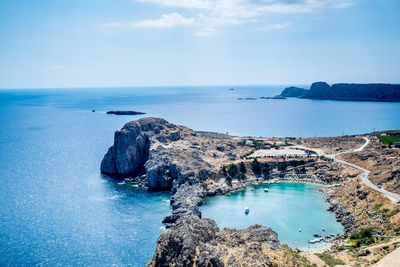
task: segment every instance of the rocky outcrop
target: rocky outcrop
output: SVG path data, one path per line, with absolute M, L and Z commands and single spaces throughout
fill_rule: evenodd
M 193 139 L 199 138 L 196 132 L 185 127 L 172 124 L 162 119 L 156 118 L 144 118 L 139 120 L 127 123 L 121 130 L 115 132 L 113 146 L 109 148 L 101 163 L 101 172 L 108 175 L 118 177 L 134 177 L 142 173 L 146 174 L 147 183 L 150 190 L 168 190 L 172 188 L 174 181 L 176 181 L 176 188 L 183 183 L 194 184 L 208 178 L 214 178 L 217 172 L 215 168 L 202 158 L 197 148 L 189 149 Z
M 339 201 L 333 196 L 329 196 L 328 195 L 327 200 L 330 204 L 328 211 L 333 211 L 335 214 L 336 220 L 341 223 L 344 227 L 346 232 L 349 233 L 354 232 L 359 227 L 355 218 L 347 208 L 341 205 Z
M 219 229 L 214 221 L 210 219 L 201 219 L 195 216 L 186 216 L 180 220 L 170 229 L 166 232 L 160 235 L 157 241 L 156 248 L 153 258 L 148 264 L 147 266 L 193 266 L 196 260 L 199 246 L 209 242 L 214 239 Z
M 169 229 L 158 238 L 155 252 L 153 258 L 146 266 L 236 266 L 272 266 L 272 259 L 268 256 L 274 253 L 273 251 L 279 249 L 280 245 L 277 234 L 269 228 L 259 225 L 254 225 L 244 230 L 226 229 L 220 231 L 215 222 L 210 219 L 201 219 L 196 216 L 185 216 L 180 219 Z
M 170 226 L 170 224 L 176 222 L 178 219 L 189 216 L 195 216 L 201 219 L 201 213 L 198 207 L 203 204 L 203 199 L 206 195 L 206 194 L 201 186 L 197 184 L 192 186 L 187 184 L 182 184 L 184 185 L 179 186 L 175 193 L 173 195 L 170 200 L 170 204 L 173 210 L 164 218 L 163 222 Z
M 142 120 L 140 121 L 134 121 L 126 124 L 120 131 L 116 131 L 114 135 L 114 144 L 109 149 L 102 161 L 100 169 L 102 173 L 115 176 L 135 176 L 144 170 L 144 164 L 147 160 L 149 156 L 150 141 L 149 138 L 149 132 L 155 128 L 155 123 L 165 123 L 161 120 L 155 121 Z
M 301 97 L 305 95 L 307 91 L 308 90 L 301 88 L 292 86 L 284 89 L 280 95 L 280 96 L 285 97 Z
M 324 82 L 316 82 L 311 85 L 310 90 L 294 87 L 287 87 L 281 94 L 282 97 L 296 97 L 312 99 L 340 100 L 359 101 L 383 101 L 400 102 L 400 84 L 385 84 L 381 83 L 373 84 L 350 84 L 344 83 L 334 84 L 331 86 Z

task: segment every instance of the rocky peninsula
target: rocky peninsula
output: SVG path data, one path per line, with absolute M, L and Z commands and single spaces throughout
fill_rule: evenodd
M 310 99 L 333 100 L 360 101 L 371 101 L 394 102 L 400 102 L 400 84 L 382 84 L 384 83 L 369 84 L 341 83 L 330 85 L 325 82 L 316 82 L 311 85 L 309 90 L 297 87 L 289 87 L 284 89 L 280 95 L 283 97 L 294 97 Z
M 121 130 L 115 132 L 114 143 L 107 152 L 101 164 L 101 173 L 120 179 L 138 180 L 150 190 L 166 190 L 172 193 L 170 204 L 172 209 L 163 221 L 169 229 L 158 238 L 155 254 L 147 266 L 306 266 L 313 262 L 313 256 L 302 255 L 284 245 L 280 244 L 276 233 L 268 227 L 255 225 L 243 230 L 227 229 L 220 230 L 212 219 L 202 219 L 199 208 L 205 197 L 239 190 L 250 184 L 263 182 L 270 179 L 318 183 L 328 185 L 322 189 L 331 205 L 329 209 L 335 212 L 337 220 L 343 223 L 348 234 L 355 233 L 371 226 L 378 231 L 382 229 L 389 234 L 396 234 L 399 218 L 398 207 L 380 194 L 362 184 L 361 171 L 330 160 L 322 155 L 358 148 L 363 142 L 363 138 L 356 136 L 349 136 L 329 138 L 259 138 L 235 137 L 223 134 L 204 132 L 197 132 L 186 127 L 172 124 L 161 118 L 144 118 L 126 124 Z M 388 185 L 394 188 L 392 179 L 397 179 L 398 172 L 387 170 L 390 168 L 379 155 L 389 148 L 383 148 L 372 136 L 373 142 L 366 148 L 368 152 L 372 148 L 375 153 L 366 157 L 364 152 L 358 158 L 368 158 L 370 162 L 379 161 L 383 168 L 395 178 L 388 179 Z M 371 259 L 342 255 L 343 249 L 339 247 L 347 240 L 345 236 L 336 240 L 330 254 L 336 257 L 340 257 L 349 264 L 376 261 L 378 256 Z M 305 154 L 298 154 L 281 156 L 277 153 L 268 154 L 267 151 L 283 151 L 288 147 L 287 151 L 303 150 Z M 382 217 L 382 213 L 376 213 L 376 207 L 385 207 L 386 213 L 392 215 L 386 219 Z M 348 246 L 351 251 L 360 247 Z M 244 168 L 248 170 L 245 174 L 239 170 Z M 380 183 L 387 182 L 381 178 Z

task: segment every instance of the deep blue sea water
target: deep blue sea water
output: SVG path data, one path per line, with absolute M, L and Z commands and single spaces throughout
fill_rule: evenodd
M 166 201 L 170 196 L 166 193 L 151 193 L 112 181 L 99 175 L 99 165 L 104 154 L 113 141 L 113 133 L 127 122 L 144 116 L 117 116 L 104 114 L 109 110 L 135 110 L 147 112 L 148 116 L 162 117 L 174 123 L 186 125 L 197 130 L 218 131 L 241 135 L 270 136 L 325 136 L 369 132 L 374 129 L 378 130 L 400 128 L 400 103 L 349 102 L 302 100 L 297 99 L 277 100 L 238 101 L 238 97 L 272 96 L 280 92 L 284 86 L 261 86 L 251 87 L 241 86 L 230 92 L 227 87 L 112 88 L 35 90 L 0 90 L 0 265 L 124 265 L 143 266 L 152 256 L 158 235 L 163 231 L 161 221 L 170 208 Z

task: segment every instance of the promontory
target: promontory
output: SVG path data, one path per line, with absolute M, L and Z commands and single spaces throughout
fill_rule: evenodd
M 393 84 L 375 83 L 367 84 L 345 83 L 341 83 L 330 85 L 325 82 L 314 82 L 311 86 L 309 90 L 297 87 L 289 87 L 284 89 L 280 95 L 283 97 L 294 97 L 310 99 L 333 100 L 362 101 L 371 101 L 394 102 L 400 102 L 400 84 Z
M 330 267 L 332 262 L 354 266 L 370 266 L 392 251 L 396 252 L 396 238 L 400 233 L 400 207 L 392 197 L 400 194 L 400 150 L 384 140 L 400 138 L 400 132 L 396 131 L 336 137 L 308 138 L 236 137 L 224 134 L 195 131 L 184 126 L 175 125 L 160 118 L 144 118 L 125 124 L 114 136 L 114 142 L 104 157 L 100 167 L 102 173 L 142 187 L 147 187 L 149 191 L 166 190 L 171 192 L 171 211 L 164 219 L 167 230 L 160 235 L 155 246 L 155 253 L 147 266 L 304 266 L 321 265 L 321 261 Z M 241 230 L 231 229 L 220 229 L 212 219 L 203 218 L 199 208 L 205 197 L 237 191 L 251 184 L 267 183 L 273 180 L 282 181 L 308 182 L 320 184 L 332 211 L 345 228 L 345 235 L 333 237 L 331 248 L 323 253 L 303 252 L 280 243 L 277 233 L 271 228 L 257 224 Z

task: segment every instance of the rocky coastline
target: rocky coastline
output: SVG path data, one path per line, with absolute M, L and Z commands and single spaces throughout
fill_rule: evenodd
M 270 266 L 274 263 L 281 263 L 285 260 L 294 263 L 305 259 L 298 259 L 293 251 L 286 246 L 281 246 L 276 233 L 269 228 L 259 225 L 255 225 L 243 230 L 227 229 L 219 230 L 215 222 L 210 219 L 202 219 L 199 207 L 206 197 L 240 190 L 255 182 L 251 179 L 229 185 L 221 183 L 217 179 L 222 163 L 231 162 L 239 159 L 238 155 L 248 153 L 249 148 L 245 146 L 244 141 L 227 135 L 204 132 L 196 132 L 186 127 L 174 125 L 162 119 L 156 118 L 144 118 L 139 120 L 127 123 L 121 130 L 115 132 L 114 143 L 106 153 L 101 164 L 101 173 L 120 179 L 124 179 L 133 183 L 138 182 L 142 184 L 146 181 L 149 190 L 164 190 L 171 191 L 172 195 L 170 199 L 171 212 L 164 218 L 163 222 L 168 230 L 158 238 L 155 254 L 147 266 L 238 266 L 251 263 L 255 266 Z M 301 266 L 300 263 L 292 266 Z
M 246 178 L 233 182 L 226 179 L 224 183 L 219 179 L 227 175 L 223 171 L 227 165 L 243 164 L 243 160 L 248 160 L 246 164 L 251 165 L 247 156 L 254 151 L 254 147 L 246 145 L 245 138 L 234 138 L 229 135 L 205 132 L 197 132 L 183 126 L 174 125 L 160 118 L 144 118 L 126 124 L 121 130 L 115 132 L 114 142 L 105 155 L 101 164 L 101 172 L 109 176 L 148 187 L 150 191 L 164 190 L 172 193 L 170 200 L 171 210 L 162 221 L 168 230 L 159 236 L 153 258 L 146 266 L 270 266 L 277 265 L 303 266 L 308 264 L 307 259 L 298 255 L 296 251 L 280 244 L 276 233 L 268 227 L 254 225 L 242 230 L 228 229 L 220 230 L 212 219 L 203 219 L 199 208 L 202 204 L 205 197 L 242 190 L 249 185 L 265 181 L 252 172 L 248 173 Z M 362 189 L 354 191 L 354 186 L 361 187 L 355 183 L 358 174 L 356 170 L 350 170 L 331 162 L 319 161 L 300 166 L 302 169 L 290 168 L 287 172 L 275 173 L 276 179 L 283 181 L 308 182 L 324 185 L 321 189 L 330 205 L 328 210 L 334 212 L 337 221 L 342 223 L 346 233 L 352 233 L 365 226 L 348 203 L 351 199 L 356 198 L 351 205 L 355 205 L 357 199 L 362 200 L 366 197 Z M 342 137 L 338 138 L 312 138 L 308 140 L 299 139 L 295 142 L 306 142 L 338 151 L 339 141 L 347 147 L 357 147 L 360 141 L 357 137 Z M 280 166 L 286 159 L 262 159 L 272 166 Z M 342 190 L 346 190 L 347 199 L 343 201 Z M 272 140 L 263 140 L 263 145 Z M 258 144 L 260 141 L 252 140 Z M 288 158 L 293 162 L 297 160 Z
M 346 207 L 340 203 L 340 201 L 336 198 L 334 194 L 331 193 L 328 187 L 325 187 L 320 190 L 321 191 L 325 194 L 326 200 L 330 205 L 330 206 L 327 211 L 331 211 L 334 212 L 337 222 L 340 222 L 343 226 L 345 230 L 346 233 L 350 233 L 355 231 L 357 228 L 358 224 L 356 219 Z

